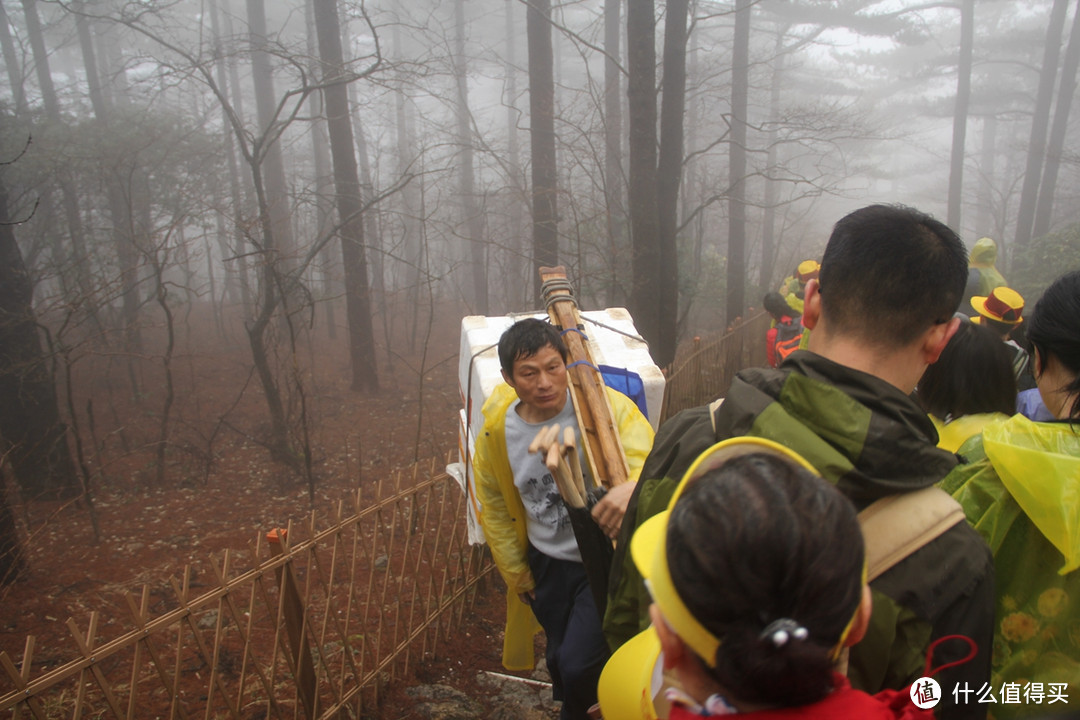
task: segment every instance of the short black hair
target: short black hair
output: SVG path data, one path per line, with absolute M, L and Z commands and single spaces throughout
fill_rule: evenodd
M 916 387 L 916 396 L 925 411 L 943 420 L 954 419 L 965 415 L 995 412 L 1011 415 L 1015 413 L 1017 386 L 1012 360 L 1012 353 L 999 335 L 989 328 L 964 320 L 943 350 L 936 362 L 928 366 Z
M 968 275 L 967 253 L 958 235 L 944 224 L 917 210 L 903 206 L 878 204 L 865 207 L 849 214 L 836 223 L 822 259 L 819 281 L 823 314 L 830 328 L 841 334 L 852 335 L 878 346 L 895 348 L 907 346 L 933 325 L 949 321 L 959 305 Z
M 1019 328 L 1019 324 L 1011 324 L 989 318 L 980 314 L 979 324 L 980 324 L 994 331 L 1001 338 L 1006 338 Z
M 823 698 L 832 687 L 833 651 L 861 602 L 864 543 L 853 505 L 830 484 L 789 460 L 758 452 L 734 458 L 688 485 L 670 513 L 666 538 L 668 566 L 674 587 L 693 616 L 721 640 L 711 674 L 739 700 L 795 707 Z M 793 620 L 808 631 L 807 639 L 776 646 L 769 637 L 761 637 L 767 625 L 782 618 Z
M 801 314 L 790 306 L 785 299 L 779 292 L 773 291 L 766 294 L 763 299 L 763 307 L 770 315 L 776 319 L 786 316 L 791 317 L 795 317 Z
M 1043 363 L 1051 356 L 1055 357 L 1074 378 L 1062 388 L 1053 388 L 1076 396 L 1068 412 L 1068 418 L 1080 421 L 1080 271 L 1074 271 L 1061 276 L 1050 285 L 1036 304 L 1031 316 L 1027 322 L 1027 336 L 1033 347 L 1038 351 Z
M 501 335 L 498 345 L 498 353 L 501 367 L 509 377 L 513 375 L 513 365 L 516 360 L 530 357 L 548 345 L 554 347 L 560 354 L 564 362 L 568 360 L 569 352 L 558 330 L 548 323 L 536 318 L 527 318 L 514 323 Z

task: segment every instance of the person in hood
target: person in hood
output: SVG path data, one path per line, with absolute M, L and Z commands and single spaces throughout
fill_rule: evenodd
M 610 580 L 604 630 L 610 646 L 620 646 L 648 626 L 649 597 L 639 573 L 625 552 L 634 528 L 665 509 L 680 478 L 699 455 L 719 440 L 746 435 L 772 439 L 802 455 L 861 510 L 882 498 L 919 491 L 935 485 L 958 465 L 957 455 L 937 448 L 938 435 L 926 413 L 909 397 L 928 364 L 935 361 L 962 321 L 954 317 L 964 288 L 968 258 L 960 238 L 944 224 L 919 211 L 901 206 L 871 205 L 847 215 L 836 224 L 823 256 L 819 278 L 808 281 L 803 323 L 809 332 L 808 349 L 794 351 L 780 367 L 740 370 L 722 402 L 683 411 L 661 425 L 623 521 Z M 994 603 L 993 560 L 986 544 L 959 514 L 957 522 L 870 582 L 874 608 L 866 639 L 851 650 L 847 675 L 854 687 L 870 693 L 907 687 L 921 676 L 930 643 L 947 635 L 965 635 L 979 647 L 975 659 L 941 672 L 942 688 L 965 682 L 976 685 L 989 680 Z M 958 705 L 947 695 L 938 708 L 940 718 L 984 718 L 987 705 Z M 960 661 L 968 646 L 954 642 L 935 655 L 935 662 Z
M 797 314 L 801 314 L 803 310 L 805 286 L 810 280 L 818 278 L 820 270 L 820 263 L 812 259 L 801 261 L 792 275 L 784 279 L 778 291 L 780 295 L 784 300 Z
M 1038 423 L 1020 415 L 988 424 L 982 433 L 961 446 L 959 453 L 969 461 L 945 478 L 942 487 L 961 503 L 971 524 L 988 540 L 998 572 L 992 685 L 995 695 L 1017 687 L 1022 697 L 1034 687 L 1047 703 L 1051 697 L 1072 704 L 1080 702 L 1080 527 L 1075 520 L 1080 514 L 1080 271 L 1057 279 L 1045 292 L 1028 321 L 1028 336 L 1034 347 L 1034 370 L 1039 394 L 1056 420 Z M 996 718 L 1023 717 L 1036 710 L 1028 699 L 1022 704 L 1003 703 L 1000 695 L 993 711 Z
M 995 288 L 1008 285 L 1007 281 L 996 268 L 997 248 L 995 241 L 988 237 L 983 237 L 976 242 L 970 254 L 968 279 L 965 289 L 963 301 L 958 309 L 969 316 L 973 315 L 970 303 L 971 299 L 976 296 L 988 296 Z
M 734 438 L 713 446 L 695 462 L 677 488 L 667 510 L 652 517 L 633 535 L 630 552 L 653 592 L 647 637 L 620 650 L 603 672 L 599 696 L 603 717 L 618 720 L 640 715 L 633 706 L 640 688 L 628 686 L 636 665 L 662 651 L 661 664 L 675 679 L 654 703 L 667 708 L 668 720 L 682 720 L 736 713 L 747 720 L 806 718 L 825 720 L 932 720 L 932 710 L 919 710 L 907 691 L 875 697 L 854 689 L 834 667 L 843 650 L 859 642 L 868 628 L 872 599 L 866 580 L 866 556 L 861 530 L 853 506 L 798 455 L 779 444 L 757 438 Z M 632 647 L 651 645 L 653 652 L 621 657 Z

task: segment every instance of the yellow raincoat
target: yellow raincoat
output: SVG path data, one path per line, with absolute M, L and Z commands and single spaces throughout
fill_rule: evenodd
M 995 718 L 1019 716 L 1033 707 L 1001 703 L 1000 694 L 1008 683 L 1018 683 L 1021 691 L 1032 683 L 1042 683 L 1044 692 L 1050 693 L 1052 683 L 1073 702 L 1080 700 L 1080 571 L 1080 484 L 1080 427 L 1066 422 L 1037 423 L 1019 415 L 987 424 L 982 433 L 961 446 L 960 453 L 970 461 L 946 477 L 941 486 L 962 504 L 969 521 L 986 539 L 995 558 L 997 595 L 992 684 L 999 703 L 990 709 Z
M 976 294 L 980 296 L 987 296 L 995 288 L 1007 285 L 1007 281 L 996 268 L 997 247 L 995 242 L 990 238 L 985 237 L 978 240 L 973 247 L 969 257 L 969 267 L 978 269 L 980 278 Z M 967 311 L 966 307 L 961 309 Z
M 534 667 L 533 636 L 540 628 L 530 608 L 519 600 L 518 595 L 536 587 L 527 560 L 528 541 L 525 509 L 514 483 L 507 452 L 505 436 L 505 416 L 518 396 L 510 386 L 504 383 L 496 387 L 482 408 L 485 423 L 477 439 L 473 461 L 477 498 L 480 504 L 479 518 L 496 564 L 507 586 L 507 618 L 502 659 L 504 667 L 511 670 L 526 670 Z M 629 467 L 629 479 L 635 482 L 652 445 L 653 428 L 631 400 L 619 392 L 606 388 Z
M 985 426 L 992 421 L 1008 419 L 1006 414 L 994 412 L 996 413 L 981 413 L 962 416 L 946 423 L 942 422 L 939 418 L 931 414 L 930 418 L 938 432 L 939 438 L 937 446 L 950 452 L 956 452 L 970 438 L 981 433 Z

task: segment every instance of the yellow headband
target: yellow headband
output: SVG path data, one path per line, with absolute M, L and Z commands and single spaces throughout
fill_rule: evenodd
M 862 603 L 861 595 L 863 587 L 867 586 L 868 568 L 864 554 L 864 562 L 861 575 L 860 592 L 860 600 L 850 618 L 844 628 L 840 636 L 839 640 L 830 653 L 830 659 L 834 662 L 839 659 L 848 638 L 853 628 Z
M 637 529 L 631 540 L 631 554 L 664 618 L 679 637 L 711 667 L 715 667 L 716 652 L 722 641 L 701 624 L 686 607 L 673 584 L 667 561 L 666 540 L 668 520 L 672 509 L 681 496 L 685 488 L 704 474 L 721 466 L 735 457 L 756 453 L 766 453 L 792 461 L 815 474 L 820 475 L 806 460 L 791 450 L 775 442 L 763 438 L 742 437 L 726 440 L 714 445 L 697 458 L 687 471 L 675 491 L 666 510 L 650 518 Z M 853 618 L 843 633 L 845 638 L 854 622 Z

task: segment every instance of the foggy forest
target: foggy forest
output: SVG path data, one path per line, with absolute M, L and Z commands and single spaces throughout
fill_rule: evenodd
M 1000 269 L 1032 304 L 1053 277 L 1080 264 L 1080 119 L 1070 114 L 1080 61 L 1080 4 L 1061 0 L 669 0 L 577 0 L 3 0 L 0 9 L 0 346 L 0 581 L 17 584 L 39 529 L 59 512 L 93 512 L 98 494 L 178 487 L 243 486 L 230 459 L 243 453 L 310 502 L 327 479 L 400 463 L 454 450 L 459 393 L 454 376 L 460 318 L 540 309 L 537 268 L 564 264 L 583 308 L 628 307 L 659 366 L 669 367 L 681 342 L 744 317 L 804 259 L 819 257 L 834 221 L 871 201 L 908 204 L 947 222 L 971 245 L 985 235 L 997 241 Z

